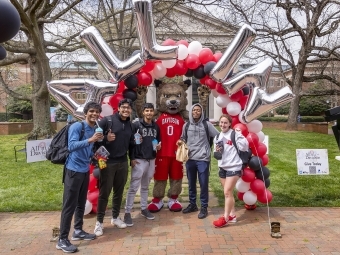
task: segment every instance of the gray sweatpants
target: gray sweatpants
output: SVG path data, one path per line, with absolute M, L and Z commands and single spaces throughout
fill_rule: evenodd
M 155 159 L 150 160 L 140 159 L 136 159 L 137 163 L 133 169 L 132 167 L 130 186 L 128 190 L 126 200 L 125 213 L 130 213 L 133 207 L 134 199 L 139 187 L 141 187 L 140 192 L 140 198 L 141 210 L 147 209 L 148 199 L 148 194 L 149 186 L 150 182 L 154 175 L 155 169 Z

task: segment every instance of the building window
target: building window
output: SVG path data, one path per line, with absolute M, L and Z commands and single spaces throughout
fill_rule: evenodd
M 279 85 L 279 87 L 283 87 L 284 85 L 284 80 L 280 80 Z
M 274 81 L 275 80 L 271 79 L 269 81 L 269 87 L 273 87 L 274 85 Z

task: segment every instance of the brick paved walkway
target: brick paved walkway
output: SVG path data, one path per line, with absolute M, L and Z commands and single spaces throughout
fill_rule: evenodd
M 92 241 L 73 241 L 79 248 L 78 254 L 96 254 L 101 255 L 108 254 L 200 254 L 277 254 L 340 254 L 339 236 L 340 232 L 340 208 L 270 208 L 271 221 L 280 221 L 282 239 L 275 239 L 270 236 L 270 229 L 266 208 L 258 208 L 254 211 L 247 211 L 242 208 L 237 208 L 238 223 L 219 229 L 212 227 L 212 221 L 223 213 L 223 208 L 214 207 L 209 209 L 209 216 L 203 220 L 199 220 L 196 213 L 185 215 L 181 213 L 174 213 L 164 209 L 156 215 L 156 220 L 150 221 L 140 216 L 137 208 L 133 213 L 135 226 L 124 229 L 118 229 L 110 225 L 110 211 L 104 219 L 104 236 Z M 55 242 L 49 242 L 52 235 L 52 228 L 58 226 L 59 222 L 60 212 L 31 212 L 27 213 L 0 213 L 1 228 L 0 233 L 0 254 L 26 255 L 41 254 L 64 254 L 55 248 Z M 92 232 L 94 227 L 95 215 L 86 215 L 84 229 Z

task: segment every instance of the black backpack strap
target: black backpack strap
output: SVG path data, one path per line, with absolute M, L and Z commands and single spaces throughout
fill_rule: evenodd
M 210 138 L 208 126 L 207 121 L 209 120 L 205 119 L 204 118 L 203 123 L 206 133 L 208 141 L 210 140 Z
M 238 155 L 240 155 L 240 152 L 237 146 L 235 139 L 235 132 L 236 131 L 232 130 L 231 137 L 232 142 L 235 147 L 237 151 Z

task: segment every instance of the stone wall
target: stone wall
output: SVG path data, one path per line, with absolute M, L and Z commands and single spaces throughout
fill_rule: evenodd
M 24 134 L 29 133 L 33 128 L 33 123 L 19 122 L 0 122 L 0 135 L 7 135 Z M 67 124 L 65 123 L 67 122 L 58 122 L 54 123 L 51 123 L 53 128 L 57 131 L 58 131 Z

